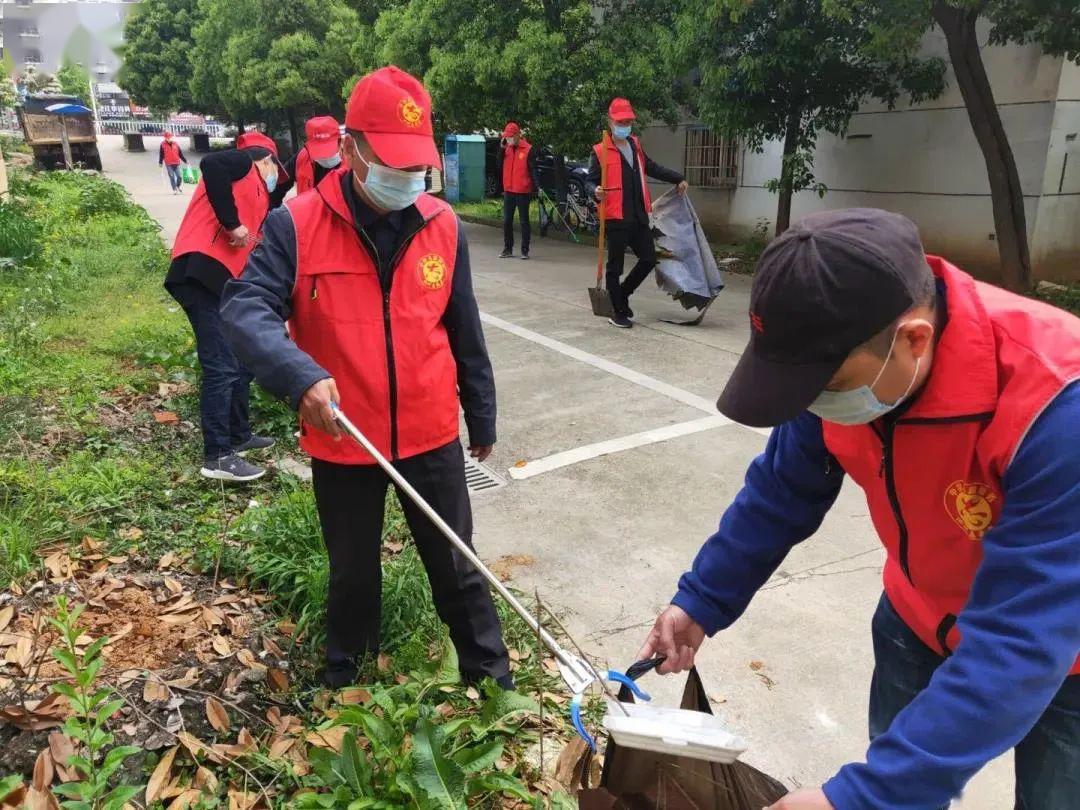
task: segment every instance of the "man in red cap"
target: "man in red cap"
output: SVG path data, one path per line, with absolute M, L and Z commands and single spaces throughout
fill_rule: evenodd
M 306 144 L 291 158 L 286 162 L 284 168 L 288 177 L 283 183 L 279 183 L 279 199 L 295 184 L 297 193 L 302 193 L 313 188 L 329 173 L 340 164 L 341 158 L 339 149 L 340 135 L 340 126 L 332 116 L 320 116 L 309 119 L 305 125 Z
M 686 192 L 688 184 L 680 173 L 657 164 L 645 154 L 638 139 L 630 134 L 636 116 L 629 101 L 623 98 L 614 98 L 608 107 L 608 122 L 614 148 L 605 148 L 603 142 L 594 146 L 586 186 L 601 204 L 606 223 L 608 258 L 606 265 L 606 282 L 615 315 L 608 322 L 623 329 L 632 327 L 633 312 L 629 305 L 629 298 L 656 265 L 655 247 L 649 224 L 651 199 L 646 177 L 676 184 L 679 195 Z M 625 280 L 621 280 L 624 268 L 624 256 L 628 247 L 637 257 L 638 261 Z M 601 161 L 606 161 L 606 188 L 601 187 Z
M 229 481 L 249 481 L 261 477 L 266 470 L 245 460 L 241 454 L 270 447 L 274 440 L 252 435 L 249 423 L 249 387 L 252 376 L 244 369 L 226 342 L 220 312 L 221 294 L 227 280 L 241 272 L 271 207 L 279 170 L 276 145 L 269 137 L 255 131 L 241 134 L 234 149 L 211 153 L 200 162 L 202 175 L 182 221 L 172 251 L 172 262 L 164 286 L 183 308 L 193 328 L 202 372 L 201 397 L 201 421 L 204 444 L 204 459 L 200 472 L 205 477 Z
M 187 161 L 179 144 L 175 141 L 171 132 L 165 130 L 162 142 L 159 148 L 159 167 L 164 166 L 168 175 L 173 194 L 182 193 L 182 180 L 179 167 L 181 163 L 187 165 Z
M 504 193 L 504 214 L 503 218 L 504 248 L 500 258 L 508 258 L 513 256 L 514 237 L 513 222 L 515 209 L 521 224 L 522 243 L 521 258 L 527 260 L 529 256 L 531 232 L 529 217 L 530 202 L 539 187 L 536 171 L 536 156 L 530 143 L 523 137 L 518 123 L 508 122 L 502 134 L 503 148 L 500 156 L 502 185 Z
M 330 567 L 324 681 L 334 688 L 354 681 L 360 660 L 378 653 L 380 618 L 380 548 L 388 478 L 361 447 L 342 436 L 330 406 L 339 406 L 467 543 L 471 541 L 472 519 L 459 434 L 459 404 L 463 406 L 471 456 L 485 460 L 495 441 L 495 388 L 471 281 L 466 238 L 459 221 L 448 204 L 424 193 L 426 170 L 441 165 L 432 130 L 430 97 L 420 81 L 395 67 L 386 67 L 361 78 L 348 101 L 341 165 L 309 194 L 298 195 L 268 217 L 263 243 L 253 253 L 242 276 L 227 284 L 222 310 L 234 349 L 264 387 L 299 409 L 302 447 L 312 456 L 313 485 Z M 428 575 L 437 611 L 448 627 L 466 681 L 491 676 L 505 688 L 513 688 L 506 646 L 486 582 L 409 499 L 401 497 L 401 504 Z

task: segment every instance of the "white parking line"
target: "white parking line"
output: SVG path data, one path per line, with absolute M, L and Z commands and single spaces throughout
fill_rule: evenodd
M 679 423 L 574 448 L 570 450 L 560 452 L 510 468 L 509 473 L 510 477 L 516 480 L 526 479 L 547 472 L 602 456 L 668 440 L 715 428 L 733 424 L 728 418 L 719 414 L 685 422 Z

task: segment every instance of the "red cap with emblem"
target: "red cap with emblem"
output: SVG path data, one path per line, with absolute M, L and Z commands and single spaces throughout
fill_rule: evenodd
M 379 159 L 392 168 L 405 168 L 415 166 L 442 166 L 433 136 L 430 96 L 419 80 L 395 66 L 387 66 L 364 76 L 354 88 L 348 102 L 345 123 L 346 129 L 361 132 Z
M 331 157 L 338 152 L 340 134 L 338 122 L 332 116 L 320 116 L 309 119 L 305 124 L 306 147 L 310 156 L 314 160 L 323 160 Z
M 264 134 L 256 131 L 247 131 L 237 137 L 236 142 L 236 149 L 260 148 L 269 150 L 274 157 L 277 158 L 278 152 L 276 143 L 271 138 Z
M 624 98 L 614 98 L 611 102 L 608 109 L 608 114 L 614 121 L 637 119 L 630 102 Z
M 518 124 L 512 121 L 507 123 L 502 134 L 503 138 L 518 136 L 520 133 L 520 128 Z

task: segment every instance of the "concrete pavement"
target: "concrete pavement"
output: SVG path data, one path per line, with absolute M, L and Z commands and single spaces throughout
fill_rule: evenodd
M 648 280 L 633 300 L 639 326 L 619 331 L 591 314 L 585 290 L 595 271 L 596 249 L 536 238 L 530 261 L 498 258 L 502 236 L 494 229 L 467 224 L 474 278 L 499 391 L 499 442 L 488 464 L 510 480 L 506 486 L 475 497 L 477 550 L 487 560 L 513 554 L 530 554 L 536 562 L 515 568 L 514 585 L 567 613 L 568 627 L 597 656 L 622 669 L 632 661 L 648 628 L 674 591 L 678 579 L 739 488 L 747 464 L 764 447 L 765 435 L 720 419 L 711 406 L 738 358 L 747 334 L 748 278 L 734 276 L 699 328 L 661 324 L 657 318 L 681 315 L 682 310 Z M 844 762 L 861 759 L 866 749 L 866 704 L 872 667 L 869 621 L 880 593 L 882 555 L 861 492 L 849 483 L 818 533 L 791 553 L 737 624 L 705 644 L 698 664 L 716 711 L 751 743 L 746 760 L 792 785 L 820 784 Z M 189 196 L 173 197 L 157 169 L 157 138 L 147 138 L 147 154 L 121 152 L 119 137 L 105 137 L 102 152 L 106 174 L 123 183 L 162 225 L 164 238 L 172 240 Z M 963 806 L 985 810 L 1003 810 L 1012 806 L 1011 764 L 1007 756 L 975 777 Z M 652 677 L 646 687 L 661 700 L 676 701 L 683 681 Z

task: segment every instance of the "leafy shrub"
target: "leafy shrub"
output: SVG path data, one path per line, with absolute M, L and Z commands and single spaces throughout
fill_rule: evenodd
M 14 201 L 0 201 L 0 272 L 7 270 L 11 265 L 3 266 L 4 259 L 11 260 L 17 265 L 32 261 L 37 255 L 39 251 L 41 232 L 39 225 L 33 220 L 25 204 Z

